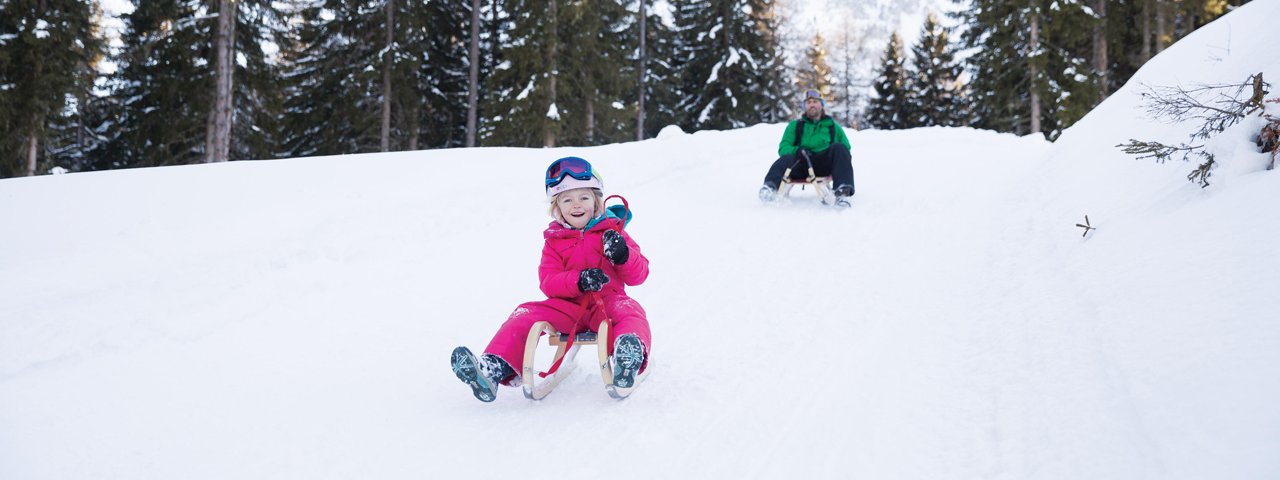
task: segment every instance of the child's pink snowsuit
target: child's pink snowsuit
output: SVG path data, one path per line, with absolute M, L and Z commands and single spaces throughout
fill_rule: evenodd
M 539 268 L 540 288 L 549 298 L 543 301 L 525 303 L 516 308 L 492 339 L 484 352 L 499 356 L 513 367 L 518 374 L 522 373 L 525 343 L 533 323 L 545 320 L 561 332 L 597 331 L 599 323 L 606 317 L 612 319 L 607 342 L 611 355 L 616 336 L 628 333 L 636 334 L 645 347 L 646 361 L 652 347 L 650 331 L 645 312 L 638 303 L 626 295 L 623 285 L 640 285 L 648 276 L 648 262 L 637 245 L 623 229 L 621 220 L 610 216 L 584 231 L 568 228 L 553 221 L 544 232 L 545 243 Z M 629 256 L 625 264 L 613 265 L 603 254 L 603 233 L 610 229 L 621 232 L 629 249 Z M 581 292 L 578 288 L 580 272 L 588 268 L 600 268 L 611 280 L 596 294 Z M 596 295 L 603 300 L 603 310 L 596 305 Z

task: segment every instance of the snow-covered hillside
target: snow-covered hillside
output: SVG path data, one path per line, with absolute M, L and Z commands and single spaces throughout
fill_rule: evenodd
M 1280 475 L 1280 257 L 1271 251 L 1280 231 L 1280 174 L 1264 170 L 1245 123 L 1222 134 L 1215 183 L 1204 190 L 1184 179 L 1192 165 L 1135 160 L 1113 147 L 1131 138 L 1183 141 L 1191 125 L 1165 125 L 1138 118 L 1136 86 L 1240 81 L 1258 70 L 1280 80 L 1280 60 L 1265 49 L 1280 42 L 1268 19 L 1280 16 L 1280 2 L 1255 1 L 1175 44 L 1056 143 L 965 129 L 851 132 L 858 189 L 851 211 L 828 212 L 804 191 L 789 206 L 763 207 L 754 196 L 784 125 L 670 135 L 643 142 L 590 148 L 449 150 L 103 172 L 0 180 L 0 479 L 585 478 L 606 474 L 619 478 L 1135 479 L 1274 478 Z M 478 403 L 447 367 L 448 352 L 458 344 L 480 349 L 517 303 L 540 299 L 535 273 L 547 219 L 540 177 L 547 163 L 564 154 L 588 157 L 603 173 L 609 193 L 624 194 L 637 214 L 630 231 L 652 264 L 648 282 L 627 291 L 647 309 L 654 333 L 652 375 L 630 399 L 608 399 L 593 369 L 583 368 L 540 403 L 505 388 L 493 404 Z M 1081 237 L 1085 214 L 1099 230 Z

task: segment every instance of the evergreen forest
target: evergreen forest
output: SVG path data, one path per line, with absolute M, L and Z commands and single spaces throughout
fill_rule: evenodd
M 950 11 L 929 15 L 919 32 L 896 32 L 879 44 L 855 33 L 866 17 L 841 19 L 846 31 L 832 38 L 793 23 L 785 0 L 563 1 L 559 0 L 132 0 L 133 10 L 118 19 L 119 31 L 109 31 L 101 0 L 0 0 L 0 178 L 68 172 L 229 161 L 480 146 L 542 147 L 598 145 L 651 138 L 669 124 L 691 131 L 783 122 L 795 116 L 801 89 L 816 88 L 833 101 L 832 115 L 852 128 L 900 129 L 927 126 L 965 126 L 1054 138 L 1126 82 L 1145 62 L 1178 39 L 1248 0 L 956 0 Z M 851 66 L 860 59 L 870 66 L 863 71 Z

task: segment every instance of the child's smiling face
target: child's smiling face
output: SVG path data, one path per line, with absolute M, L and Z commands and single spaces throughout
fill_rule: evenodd
M 597 215 L 595 211 L 595 195 L 592 188 L 580 188 L 563 192 L 556 201 L 562 217 L 572 227 L 576 229 L 582 229 Z

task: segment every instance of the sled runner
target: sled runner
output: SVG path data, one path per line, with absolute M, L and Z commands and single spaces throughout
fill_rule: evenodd
M 831 176 L 817 176 L 810 158 L 806 155 L 800 155 L 796 162 L 785 170 L 777 192 L 777 198 L 784 198 L 789 197 L 791 189 L 798 184 L 802 189 L 807 185 L 812 185 L 822 204 L 831 206 L 848 207 L 848 202 L 836 197 L 833 188 L 833 181 Z M 793 169 L 802 165 L 807 171 L 807 176 L 801 177 L 792 175 Z
M 789 197 L 791 189 L 798 185 L 803 189 L 807 186 L 812 186 L 815 192 L 823 205 L 835 205 L 837 200 L 832 187 L 832 179 L 830 176 L 820 177 L 811 176 L 803 179 L 794 179 L 784 176 L 783 181 L 779 184 L 778 197 L 781 198 Z
M 524 393 L 527 398 L 537 400 L 544 398 L 562 381 L 576 369 L 575 359 L 578 349 L 583 345 L 597 345 L 597 358 L 602 380 L 609 395 L 616 399 L 626 398 L 647 375 L 648 370 L 637 376 L 633 385 L 629 388 L 618 387 L 614 385 L 613 371 L 607 345 L 609 323 L 607 319 L 600 324 L 597 332 L 583 331 L 573 335 L 559 332 L 547 322 L 541 321 L 533 325 L 526 340 L 523 368 L 521 379 Z M 535 365 L 536 355 L 541 339 L 545 335 L 548 339 L 548 345 L 556 348 L 550 367 L 546 371 L 542 371 Z

